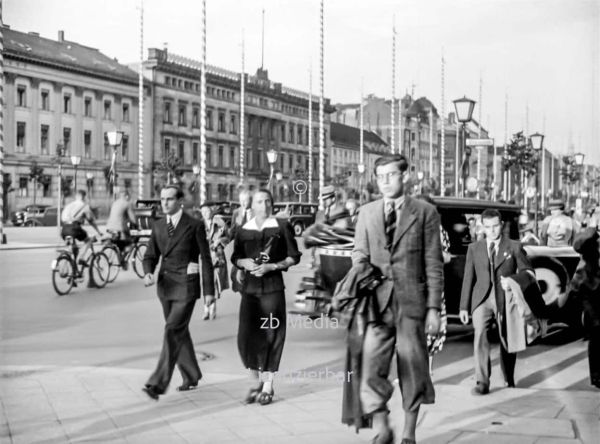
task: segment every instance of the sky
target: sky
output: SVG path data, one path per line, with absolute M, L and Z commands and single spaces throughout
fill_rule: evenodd
M 396 29 L 396 98 L 413 91 L 416 98 L 427 96 L 441 112 L 441 58 L 445 58 L 445 112 L 453 111 L 452 100 L 465 96 L 478 101 L 473 117 L 481 121 L 498 144 L 517 131 L 545 133 L 545 146 L 555 154 L 565 154 L 570 149 L 586 153 L 586 163 L 600 164 L 600 0 L 324 0 L 324 95 L 334 103 L 358 103 L 362 92 L 390 99 L 392 92 L 392 38 L 394 24 Z M 264 66 L 271 80 L 308 92 L 311 67 L 313 95 L 319 93 L 319 0 L 206 0 L 207 28 L 207 63 L 240 72 L 241 68 L 241 42 L 244 35 L 246 72 L 254 73 L 262 61 L 262 19 L 264 10 Z M 3 21 L 14 30 L 39 32 L 43 37 L 56 39 L 58 30 L 65 30 L 65 39 L 96 48 L 123 63 L 135 63 L 140 59 L 139 0 L 4 0 Z M 170 52 L 197 59 L 201 58 L 202 0 L 144 0 L 144 55 L 150 47 L 163 48 L 166 44 Z M 505 103 L 509 112 L 505 120 Z

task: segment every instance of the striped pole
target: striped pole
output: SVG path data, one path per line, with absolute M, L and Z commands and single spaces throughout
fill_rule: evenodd
M 2 0 L 0 0 L 0 243 L 5 244 L 6 240 L 3 230 L 4 224 L 4 175 L 3 171 L 4 163 L 4 135 L 3 122 L 4 100 L 4 80 L 3 57 L 3 52 L 4 48 L 3 43 L 3 30 L 2 7 Z
M 441 71 L 441 117 L 442 115 L 441 124 L 441 137 L 440 160 L 440 195 L 443 196 L 445 195 L 445 117 L 446 119 L 445 112 L 445 63 L 444 56 L 442 48 Z
M 396 73 L 396 38 L 395 19 L 394 15 L 392 34 L 393 32 L 392 47 L 392 87 L 391 110 L 390 141 L 391 153 L 394 154 L 395 152 L 395 95 Z
M 313 170 L 313 160 L 312 156 L 313 146 L 312 121 L 312 63 L 311 61 L 309 72 L 309 94 L 308 117 L 308 155 L 309 159 L 308 172 L 308 202 L 312 204 L 313 190 L 312 186 Z
M 241 57 L 241 64 L 240 87 L 240 126 L 239 157 L 240 167 L 239 171 L 240 185 L 244 183 L 245 165 L 245 52 L 244 31 L 242 28 Z
M 324 152 L 325 148 L 324 131 L 324 0 L 321 0 L 320 5 L 320 85 L 319 108 L 319 178 L 320 196 L 322 195 L 322 190 L 324 186 L 325 178 L 325 163 Z M 319 208 L 324 209 L 323 199 L 319 197 Z
M 200 97 L 201 114 L 200 131 L 200 203 L 203 204 L 206 199 L 206 91 L 207 87 L 206 82 L 206 0 L 202 0 L 202 31 L 201 54 L 201 75 L 200 84 L 201 88 Z
M 431 180 L 434 177 L 433 172 L 433 144 L 434 126 L 435 122 L 434 121 L 433 107 L 431 107 L 429 111 L 429 140 L 430 138 L 429 145 L 429 171 L 430 187 L 431 185 Z
M 476 176 L 477 180 L 477 198 L 480 199 L 481 197 L 480 193 L 481 171 L 481 154 L 482 146 L 477 146 L 477 172 Z M 479 111 L 478 134 L 478 138 L 481 139 L 482 129 L 482 77 L 480 73 L 479 94 Z
M 143 0 L 140 0 L 140 49 L 139 47 L 140 60 L 138 74 L 138 153 L 138 199 L 143 199 L 144 193 L 144 158 L 143 135 L 143 113 L 144 101 L 143 78 L 143 57 L 144 59 L 143 46 L 144 42 L 143 37 Z
M 506 157 L 508 153 L 507 144 L 507 131 L 508 109 L 508 95 L 509 94 L 505 93 L 505 105 L 504 128 L 504 157 Z M 509 190 L 509 184 L 508 184 L 510 176 L 509 170 L 504 170 L 503 196 L 505 201 L 508 202 Z

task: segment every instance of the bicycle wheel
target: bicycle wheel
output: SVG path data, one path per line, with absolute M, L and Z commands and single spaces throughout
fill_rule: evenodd
M 138 243 L 134 248 L 131 254 L 132 259 L 132 263 L 134 271 L 139 278 L 144 278 L 143 263 L 143 258 L 146 252 L 147 248 L 147 243 Z
M 110 264 L 108 258 L 103 252 L 99 252 L 92 255 L 89 261 L 89 267 L 90 265 L 89 274 L 90 272 L 89 278 L 92 284 L 99 288 L 103 288 L 107 283 L 110 270 Z
M 72 260 L 68 255 L 59 255 L 57 259 L 53 260 L 52 265 L 52 281 L 54 289 L 58 295 L 65 295 L 69 293 L 75 282 L 75 277 L 76 275 Z
M 117 247 L 113 245 L 107 245 L 100 251 L 105 254 L 109 262 L 109 271 L 107 279 L 107 282 L 112 283 L 117 277 L 121 268 L 120 253 Z

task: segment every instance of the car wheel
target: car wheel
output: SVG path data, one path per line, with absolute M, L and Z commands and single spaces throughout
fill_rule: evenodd
M 295 236 L 301 236 L 304 230 L 304 227 L 302 223 L 295 223 L 293 227 Z
M 23 226 L 27 227 L 31 227 L 38 226 L 39 224 L 37 221 L 33 220 L 29 220 L 24 222 Z

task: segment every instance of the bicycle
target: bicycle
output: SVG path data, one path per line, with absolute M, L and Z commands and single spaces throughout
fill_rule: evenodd
M 123 245 L 123 242 L 117 240 L 119 233 L 109 231 L 110 237 L 103 241 L 104 245 L 101 251 L 105 254 L 109 262 L 109 269 L 108 282 L 114 282 L 122 268 L 126 269 L 126 264 L 130 262 L 135 273 L 139 278 L 143 278 L 144 274 L 142 262 L 147 248 L 147 242 L 143 241 L 137 236 L 132 237 L 132 244 Z M 126 249 L 127 246 L 132 248 Z
M 65 243 L 66 249 L 59 249 L 57 258 L 52 261 L 52 281 L 54 289 L 58 295 L 65 295 L 69 293 L 73 287 L 77 285 L 77 282 L 83 282 L 84 270 L 87 266 L 89 270 L 89 277 L 91 284 L 98 288 L 103 288 L 108 282 L 109 263 L 108 259 L 104 253 L 95 251 L 93 244 L 97 239 L 91 236 L 90 245 L 90 253 L 83 264 L 77 264 L 77 256 L 78 248 L 72 236 L 65 236 Z

